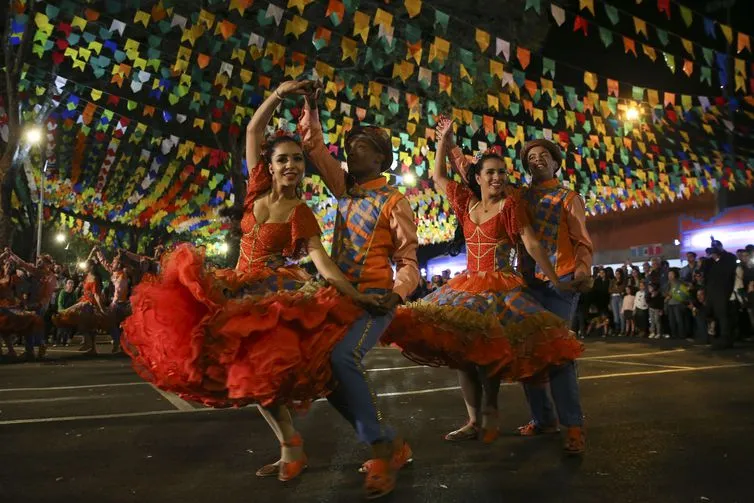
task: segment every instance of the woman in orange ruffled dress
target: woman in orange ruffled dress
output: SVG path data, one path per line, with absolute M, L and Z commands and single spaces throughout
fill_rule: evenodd
M 582 352 L 582 346 L 570 333 L 564 321 L 545 309 L 523 291 L 524 281 L 513 265 L 518 244 L 522 244 L 557 288 L 567 288 L 557 276 L 518 202 L 515 192 L 506 187 L 507 173 L 504 161 L 498 153 L 485 153 L 467 176 L 468 186 L 451 181 L 446 172 L 446 147 L 453 123 L 443 118 L 438 125 L 439 140 L 433 177 L 436 189 L 446 194 L 464 232 L 468 257 L 467 270 L 425 298 L 400 309 L 382 341 L 397 344 L 408 358 L 423 364 L 458 368 L 462 391 L 469 417 L 467 425 L 446 435 L 446 440 L 455 441 L 482 438 L 487 444 L 499 437 L 497 397 L 501 378 L 518 381 L 531 378 L 550 366 L 574 359 Z
M 3 268 L 0 272 L 0 335 L 8 350 L 7 356 L 12 359 L 17 356 L 13 345 L 12 338 L 14 334 L 27 334 L 36 329 L 43 324 L 42 318 L 33 311 L 24 308 L 20 300 L 16 297 L 15 286 L 16 273 L 14 264 L 10 258 L 10 254 L 6 251 L 0 257 L 0 264 Z
M 110 319 L 105 310 L 102 295 L 102 280 L 98 272 L 96 263 L 92 258 L 96 248 L 93 248 L 85 264 L 86 277 L 83 284 L 82 295 L 76 304 L 54 315 L 52 319 L 54 325 L 59 328 L 72 328 L 84 334 L 84 343 L 80 348 L 86 356 L 97 356 L 96 339 L 96 331 L 101 330 L 108 330 Z
M 263 149 L 264 132 L 276 108 L 286 95 L 311 93 L 312 82 L 283 82 L 259 107 L 248 126 L 246 136 L 246 159 L 251 172 L 241 225 L 242 235 L 240 256 L 235 269 L 212 269 L 205 265 L 203 252 L 184 243 L 162 258 L 160 275 L 136 286 L 131 298 L 133 314 L 123 322 L 123 348 L 132 358 L 136 371 L 161 388 L 212 406 L 236 406 L 257 402 L 265 408 L 260 409 L 281 443 L 281 460 L 257 471 L 258 476 L 277 476 L 283 482 L 295 477 L 307 466 L 301 438 L 294 428 L 288 406 L 293 402 L 311 400 L 328 394 L 331 384 L 330 352 L 344 336 L 350 324 L 364 314 L 361 307 L 379 306 L 378 297 L 357 292 L 327 255 L 321 243 L 319 226 L 311 209 L 298 197 L 305 167 L 301 145 L 289 136 L 278 136 Z M 334 286 L 315 285 L 303 269 L 290 263 L 308 254 L 324 279 Z

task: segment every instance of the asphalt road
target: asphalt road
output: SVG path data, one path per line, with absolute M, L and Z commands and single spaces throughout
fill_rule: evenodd
M 580 381 L 588 431 L 588 451 L 582 459 L 563 458 L 559 437 L 519 438 L 512 432 L 528 418 L 521 388 L 512 384 L 501 389 L 502 427 L 506 434 L 490 447 L 478 442 L 450 444 L 442 440 L 443 434 L 465 423 L 464 411 L 454 371 L 416 366 L 392 349 L 375 349 L 368 358 L 369 373 L 386 417 L 407 436 L 415 452 L 415 464 L 401 472 L 396 491 L 386 502 L 601 502 L 752 502 L 754 493 L 754 346 L 719 352 L 679 344 L 612 340 L 589 342 L 580 367 Z M 369 451 L 358 443 L 349 426 L 324 402 L 316 402 L 306 416 L 297 418 L 311 465 L 301 478 L 285 483 L 253 476 L 258 466 L 278 459 L 275 439 L 256 409 L 210 410 L 160 392 L 134 375 L 127 359 L 104 355 L 98 359 L 84 359 L 71 350 L 52 350 L 53 362 L 0 365 L 0 503 L 73 502 L 81 503 L 152 502 L 362 502 L 360 465 Z

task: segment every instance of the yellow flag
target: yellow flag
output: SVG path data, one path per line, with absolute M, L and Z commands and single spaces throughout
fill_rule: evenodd
M 596 90 L 597 84 L 597 75 L 591 72 L 585 71 L 583 80 L 586 85 L 593 91 Z
M 732 43 L 733 36 L 731 26 L 720 23 L 719 25 L 729 45 L 730 44 Z
M 368 39 L 370 18 L 369 15 L 359 11 L 356 11 L 353 18 L 354 25 L 353 36 L 356 37 L 361 37 L 364 43 L 366 44 Z
M 647 35 L 647 29 L 646 22 L 643 20 L 636 17 L 633 17 L 633 21 L 635 29 L 635 33 L 638 35 L 639 34 L 643 34 L 646 39 Z
M 356 63 L 358 56 L 358 44 L 356 40 L 343 36 L 341 41 L 342 57 L 342 61 L 349 59 Z
M 84 32 L 85 29 L 87 24 L 86 20 L 78 16 L 75 16 L 71 23 L 72 28 L 77 28 Z
M 692 42 L 686 39 L 682 38 L 682 44 L 687 53 L 692 56 L 692 59 L 694 57 L 694 53 L 693 46 Z
M 498 77 L 502 81 L 503 73 L 503 63 L 492 59 L 490 59 L 489 64 L 490 70 L 490 74 Z
M 499 98 L 493 95 L 489 94 L 487 96 L 488 109 L 491 109 L 499 112 Z
M 476 31 L 476 42 L 480 49 L 480 51 L 485 52 L 488 48 L 490 44 L 490 35 L 488 32 L 481 30 L 477 28 Z
M 649 104 L 653 107 L 657 105 L 659 103 L 659 99 L 658 90 L 648 89 L 647 91 L 647 95 Z
M 422 0 L 404 0 L 404 6 L 410 18 L 414 18 L 421 12 L 422 6 Z
M 595 15 L 594 4 L 594 0 L 580 0 L 579 5 L 579 10 L 589 9 L 588 10 L 592 13 L 590 14 Z
M 136 12 L 136 14 L 134 18 L 134 23 L 142 23 L 145 28 L 147 27 L 150 21 L 150 14 L 146 12 L 140 10 Z
M 644 54 L 648 57 L 654 62 L 656 61 L 656 52 L 654 48 L 653 47 L 642 44 L 642 49 Z
M 295 15 L 292 20 L 287 21 L 285 28 L 284 35 L 293 34 L 297 39 L 307 30 L 308 26 L 308 21 L 305 19 L 297 15 Z

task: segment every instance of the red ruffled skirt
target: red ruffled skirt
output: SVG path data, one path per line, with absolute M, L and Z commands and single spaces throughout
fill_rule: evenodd
M 344 337 L 350 325 L 361 316 L 362 310 L 331 287 L 318 286 L 310 282 L 303 271 L 295 267 L 242 272 L 229 269 L 212 270 L 205 267 L 203 253 L 189 245 L 182 245 L 162 259 L 162 273 L 137 285 L 131 297 L 132 315 L 123 322 L 123 348 L 132 357 L 134 367 L 139 374 L 159 387 L 188 399 L 217 407 L 242 405 L 253 402 L 265 405 L 311 400 L 328 394 L 332 377 L 330 354 L 335 345 Z
M 113 318 L 106 313 L 101 312 L 93 303 L 86 301 L 80 301 L 72 306 L 52 316 L 53 323 L 56 327 L 63 328 L 70 328 L 79 330 L 83 332 L 90 332 L 100 330 L 109 331 L 113 324 Z
M 0 301 L 0 334 L 23 334 L 42 325 L 43 321 L 41 317 L 32 311 L 24 310 L 11 302 L 4 301 Z
M 583 351 L 583 346 L 568 329 L 564 321 L 547 310 L 522 290 L 522 282 L 519 276 L 504 272 L 467 272 L 452 279 L 445 285 L 421 300 L 399 308 L 395 318 L 381 340 L 385 344 L 397 344 L 408 358 L 421 364 L 462 368 L 471 364 L 487 367 L 490 373 L 512 381 L 529 379 L 551 367 L 576 359 Z

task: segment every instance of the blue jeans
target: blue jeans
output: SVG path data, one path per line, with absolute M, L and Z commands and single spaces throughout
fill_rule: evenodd
M 625 320 L 622 314 L 622 306 L 623 300 L 621 296 L 611 294 L 611 305 L 613 313 L 614 327 L 621 332 L 625 332 Z
M 382 416 L 377 406 L 376 396 L 369 386 L 362 361 L 367 352 L 376 344 L 392 320 L 395 313 L 377 317 L 365 313 L 349 330 L 344 338 L 335 347 L 331 355 L 331 361 L 334 377 L 337 382 L 334 390 L 327 398 L 331 404 L 353 427 L 361 441 L 370 444 L 385 441 L 390 441 L 395 437 L 392 429 L 382 423 Z
M 35 346 L 41 347 L 45 345 L 45 326 L 43 322 L 35 323 L 35 326 L 25 335 L 25 349 L 27 353 L 32 354 Z M 44 306 L 33 309 L 40 318 L 40 320 L 44 320 L 45 314 L 47 310 L 47 306 Z
M 684 304 L 668 304 L 668 316 L 669 320 L 671 337 L 675 339 L 680 339 L 690 337 L 691 333 L 689 327 L 688 318 L 689 314 L 688 309 Z
M 536 384 L 523 383 L 523 388 L 529 404 L 533 422 L 538 426 L 549 426 L 557 424 L 559 418 L 561 424 L 565 426 L 583 426 L 583 416 L 580 401 L 576 363 L 572 361 L 560 366 L 554 367 L 547 371 L 552 399 L 548 396 L 546 384 Z M 551 283 L 538 283 L 528 288 L 527 292 L 540 302 L 544 308 L 564 319 L 570 324 L 575 314 L 578 305 L 579 293 L 568 291 L 560 291 L 553 287 Z M 564 281 L 572 280 L 573 274 L 559 278 Z M 557 417 L 554 410 L 557 409 Z

